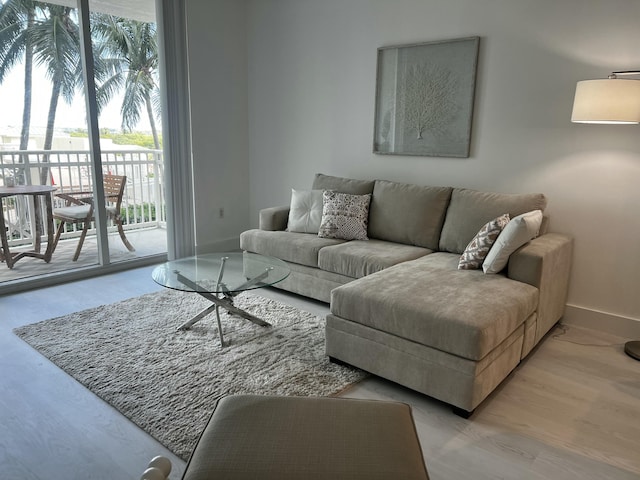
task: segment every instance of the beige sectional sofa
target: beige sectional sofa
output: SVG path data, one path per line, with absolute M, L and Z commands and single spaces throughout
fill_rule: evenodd
M 572 239 L 564 235 L 547 232 L 547 220 L 543 221 L 540 234 L 510 255 L 507 266 L 498 274 L 486 274 L 482 269 L 460 270 L 458 265 L 461 254 L 483 225 L 506 212 L 513 218 L 534 210 L 545 210 L 546 198 L 541 194 L 499 194 L 459 188 L 420 186 L 383 180 L 367 181 L 316 174 L 312 190 L 329 190 L 358 195 L 371 194 L 367 228 L 368 240 L 346 240 L 320 237 L 315 233 L 288 232 L 289 206 L 264 209 L 260 213 L 260 228 L 241 233 L 241 246 L 243 250 L 281 258 L 291 266 L 292 274 L 277 287 L 330 303 L 330 312 L 326 320 L 326 352 L 332 359 L 350 364 L 453 405 L 458 414 L 468 415 L 484 400 L 533 348 L 563 315 L 567 292 L 572 253 Z

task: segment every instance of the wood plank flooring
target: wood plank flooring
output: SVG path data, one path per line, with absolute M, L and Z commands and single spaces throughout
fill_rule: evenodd
M 379 378 L 370 378 L 344 392 L 347 397 L 403 401 L 411 405 L 431 479 L 640 479 L 640 363 L 626 356 L 621 349 L 625 339 L 572 326 L 556 328 L 542 343 L 479 408 L 471 419 L 465 420 L 452 414 L 450 406 Z M 0 297 L 0 479 L 138 479 L 149 459 L 160 453 L 172 459 L 174 470 L 170 478 L 179 480 L 185 464 L 152 438 L 28 346 L 12 333 L 13 328 L 75 311 L 132 297 L 160 289 L 150 278 L 150 267 L 18 294 Z M 260 293 L 319 315 L 327 314 L 327 305 L 269 288 Z

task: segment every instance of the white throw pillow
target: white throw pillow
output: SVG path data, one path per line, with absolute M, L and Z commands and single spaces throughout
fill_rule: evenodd
M 292 189 L 290 209 L 287 230 L 291 232 L 310 233 L 318 233 L 322 219 L 323 203 L 323 190 L 298 190 Z
M 503 270 L 507 265 L 510 255 L 526 243 L 538 236 L 542 221 L 543 215 L 541 210 L 535 210 L 515 217 L 507 224 L 498 237 L 492 247 L 485 259 L 482 266 L 484 273 L 497 273 Z

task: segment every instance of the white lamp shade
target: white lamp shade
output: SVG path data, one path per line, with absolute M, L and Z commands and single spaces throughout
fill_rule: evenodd
M 640 80 L 620 79 L 601 79 L 581 81 L 577 83 L 571 121 L 577 123 L 604 123 L 619 124 L 640 123 Z

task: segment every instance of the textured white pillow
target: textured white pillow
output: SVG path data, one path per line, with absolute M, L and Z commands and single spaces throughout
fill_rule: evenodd
M 506 225 L 496 240 L 485 259 L 482 266 L 484 273 L 498 273 L 506 267 L 510 256 L 513 252 L 534 238 L 538 236 L 543 216 L 541 210 L 535 210 L 515 217 Z
M 298 190 L 292 189 L 290 209 L 287 230 L 292 232 L 309 233 L 318 233 L 322 219 L 323 203 L 323 190 Z

